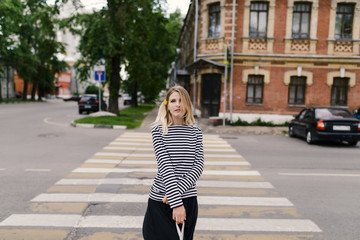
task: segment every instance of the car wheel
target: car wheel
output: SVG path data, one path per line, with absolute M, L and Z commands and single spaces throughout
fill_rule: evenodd
M 82 114 L 82 111 L 81 110 L 77 111 L 80 113 L 78 114 Z
M 359 141 L 350 141 L 347 143 L 351 146 L 355 146 L 358 142 Z
M 289 135 L 290 137 L 294 137 L 295 136 L 293 126 L 289 126 Z
M 306 136 L 306 141 L 308 144 L 312 144 L 314 142 L 313 139 L 311 132 L 312 131 L 307 131 Z

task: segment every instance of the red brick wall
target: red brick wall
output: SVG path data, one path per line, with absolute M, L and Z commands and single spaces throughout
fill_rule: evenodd
M 319 2 L 318 21 L 317 32 L 317 36 L 318 40 L 316 50 L 317 48 L 317 54 L 326 55 L 327 55 L 327 39 L 329 35 L 330 12 L 330 7 L 331 1 L 327 0 L 322 0 L 320 1 Z
M 284 38 L 286 35 L 286 27 L 287 7 L 287 1 L 276 1 L 275 15 L 274 32 L 274 36 L 275 38 L 273 48 L 274 53 L 284 53 L 285 46 L 284 43 Z

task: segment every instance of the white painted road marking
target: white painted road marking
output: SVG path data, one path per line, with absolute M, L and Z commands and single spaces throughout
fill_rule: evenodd
M 152 141 L 144 142 L 139 143 L 131 141 L 127 141 L 123 140 L 125 141 L 115 141 L 110 143 L 109 146 L 113 145 L 130 146 L 134 146 L 136 143 L 138 146 L 145 147 L 151 147 L 151 150 L 153 150 L 153 146 Z M 230 145 L 225 142 L 223 143 L 218 143 L 215 145 L 217 148 L 226 147 L 231 147 L 231 145 Z M 205 148 L 212 148 L 215 146 L 213 145 L 205 142 L 203 143 Z
M 155 159 L 155 154 L 141 154 L 137 153 L 135 154 L 131 153 L 127 153 L 109 152 L 99 152 L 94 155 L 96 156 L 104 156 L 123 157 L 129 157 L 127 156 L 136 157 L 154 157 Z M 242 158 L 242 156 L 238 154 L 235 153 L 237 152 L 233 152 L 236 154 L 225 154 L 227 155 L 221 154 L 206 154 L 205 152 L 205 158 Z
M 63 179 L 57 182 L 56 185 L 96 185 L 109 184 L 114 185 L 112 184 L 119 185 L 147 185 L 149 186 L 153 184 L 153 179 L 145 179 L 123 178 L 111 178 L 89 179 L 72 179 L 66 178 L 68 179 Z M 249 182 L 227 181 L 218 181 L 202 180 L 198 180 L 196 185 L 199 187 L 203 187 L 230 188 L 236 188 L 269 189 L 274 187 L 268 182 Z
M 360 177 L 360 174 L 343 174 L 325 173 L 278 173 L 278 175 L 287 176 L 308 176 L 325 177 Z
M 0 223 L 0 226 L 26 226 L 49 227 L 63 227 L 86 228 L 134 228 L 138 229 L 142 228 L 143 216 L 114 216 L 110 215 L 104 216 L 91 216 L 50 214 L 14 214 Z M 244 219 L 222 218 L 198 218 L 197 223 L 196 230 L 217 231 L 248 231 L 271 232 L 321 232 L 318 226 L 309 220 L 279 219 Z
M 50 169 L 24 169 L 24 171 L 31 172 L 49 172 L 52 170 Z
M 205 165 L 208 166 L 250 166 L 250 164 L 249 162 L 239 161 L 205 161 Z M 126 164 L 143 165 L 149 165 L 156 164 L 156 160 L 125 160 L 121 161 L 122 164 Z M 86 162 L 101 163 L 105 163 L 98 159 L 90 159 Z M 104 160 L 105 161 L 109 161 L 108 159 Z M 119 163 L 121 162 L 119 161 L 118 161 Z
M 122 150 L 145 151 L 153 151 L 153 148 L 146 148 L 128 147 L 113 147 L 109 146 L 111 147 L 105 147 L 102 149 L 109 150 Z M 218 148 L 208 147 L 210 148 L 205 148 L 204 152 L 237 152 L 233 149 L 228 149 Z
M 68 214 L 70 215 L 62 214 L 14 214 L 9 217 L 2 222 L 1 221 L 0 226 L 33 226 L 56 227 L 72 227 L 76 225 L 79 221 L 81 217 L 81 215 L 74 215 Z
M 146 203 L 148 200 L 148 194 L 123 194 L 101 193 L 88 193 L 84 194 L 76 193 L 42 193 L 30 201 L 35 202 L 108 202 L 115 203 L 113 202 L 126 203 L 130 202 L 141 203 Z M 215 205 L 238 206 L 294 206 L 288 199 L 279 197 L 238 197 L 216 196 L 199 196 L 198 198 L 199 204 L 208 205 Z
M 60 126 L 65 127 L 70 127 L 71 125 L 67 123 L 66 124 L 60 123 L 58 123 L 50 121 L 50 119 L 53 119 L 49 117 L 46 118 L 42 120 L 44 121 L 44 122 L 50 125 Z
M 116 160 L 104 159 L 88 159 L 88 160 L 84 162 L 86 163 L 100 163 L 115 164 L 119 164 L 123 161 L 119 160 Z
M 122 173 L 141 172 L 149 172 L 156 173 L 158 169 L 152 168 L 78 168 L 73 170 L 73 172 L 78 173 Z M 257 171 L 248 171 L 244 170 L 244 171 L 239 170 L 241 171 L 222 170 L 224 171 L 218 170 L 204 170 L 202 175 L 212 175 L 233 176 L 260 176 L 260 173 Z

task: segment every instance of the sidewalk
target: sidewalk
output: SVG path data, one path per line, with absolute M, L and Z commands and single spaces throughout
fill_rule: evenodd
M 253 126 L 232 126 L 226 125 L 224 128 L 222 125 L 216 126 L 212 126 L 208 118 L 197 118 L 198 124 L 201 129 L 203 133 L 212 134 L 221 134 L 252 135 L 275 135 L 282 134 L 289 129 L 286 127 L 275 127 Z M 141 126 L 137 131 L 148 131 L 151 129 L 151 125 L 155 120 L 158 111 L 158 107 L 155 107 L 152 111 L 148 113 Z

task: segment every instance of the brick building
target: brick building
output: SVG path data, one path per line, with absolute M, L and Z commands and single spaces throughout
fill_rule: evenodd
M 226 116 L 234 121 L 239 117 L 243 119 L 266 116 L 270 120 L 288 119 L 293 114 L 298 113 L 304 106 L 340 106 L 352 110 L 360 107 L 360 2 L 356 0 L 308 0 L 304 1 L 282 0 L 253 1 L 249 0 L 207 0 L 199 1 L 193 0 L 190 5 L 177 46 L 181 49 L 176 66 L 175 81 L 188 89 L 203 117 L 223 115 L 224 107 L 225 52 L 225 44 L 229 45 L 226 109 Z

